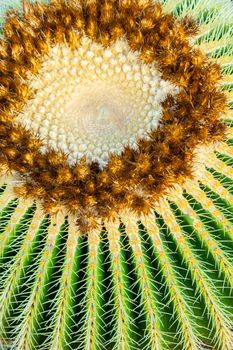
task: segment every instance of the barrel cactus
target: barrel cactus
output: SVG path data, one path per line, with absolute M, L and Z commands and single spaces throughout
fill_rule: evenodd
M 233 3 L 228 0 L 49 0 L 1 0 L 0 7 L 0 187 L 0 349 L 31 350 L 233 350 L 233 210 L 233 112 L 233 59 Z

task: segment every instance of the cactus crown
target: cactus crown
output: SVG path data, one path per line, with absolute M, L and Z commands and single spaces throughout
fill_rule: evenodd
M 34 350 L 38 349 L 59 350 L 67 349 L 92 350 L 202 350 L 232 350 L 233 308 L 232 289 L 233 285 L 232 246 L 233 239 L 232 212 L 233 171 L 232 124 L 232 33 L 233 7 L 230 1 L 170 0 L 159 1 L 109 0 L 57 0 L 33 2 L 25 0 L 3 15 L 0 45 L 0 161 L 1 165 L 0 210 L 0 349 Z

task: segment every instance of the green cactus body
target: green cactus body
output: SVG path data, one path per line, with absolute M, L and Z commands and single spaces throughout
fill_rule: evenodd
M 36 180 L 24 179 L 32 173 L 11 166 L 12 148 L 5 157 L 0 157 L 1 169 L 0 186 L 0 349 L 27 350 L 227 350 L 233 350 L 233 171 L 233 115 L 232 111 L 233 103 L 233 5 L 230 0 L 159 0 L 164 14 L 172 14 L 178 21 L 190 16 L 198 22 L 198 30 L 188 39 L 190 45 L 200 51 L 221 68 L 221 77 L 218 81 L 216 91 L 224 91 L 227 107 L 214 122 L 225 125 L 225 137 L 218 139 L 219 133 L 212 131 L 213 137 L 197 143 L 191 159 L 186 158 L 193 174 L 184 173 L 182 181 L 170 181 L 166 191 L 156 198 L 156 191 L 150 196 L 145 188 L 140 187 L 137 191 L 138 206 L 143 206 L 144 196 L 151 205 L 148 210 L 138 212 L 133 198 L 125 196 L 128 205 L 119 205 L 112 216 L 106 211 L 102 202 L 94 202 L 93 180 L 77 194 L 88 204 L 76 212 L 66 207 L 67 197 L 60 203 L 63 210 L 46 210 L 52 206 L 48 199 L 29 191 L 21 193 L 17 186 L 25 183 L 37 185 Z M 27 11 L 30 18 L 32 2 L 10 0 L 3 0 L 0 5 L 1 36 L 8 35 L 7 39 L 15 50 L 4 56 L 4 48 L 0 48 L 1 62 L 13 55 L 8 67 L 0 63 L 1 77 L 9 76 L 16 77 L 11 64 L 21 58 L 17 45 L 8 32 L 15 30 L 4 27 L 6 9 L 17 9 L 22 17 Z M 98 16 L 98 26 L 104 20 L 103 33 L 112 19 L 102 17 L 96 3 L 106 9 L 109 18 L 114 15 L 108 7 L 115 1 L 89 1 L 69 0 L 67 6 L 75 7 L 86 6 L 86 33 L 94 31 L 94 20 L 88 28 L 88 21 Z M 182 87 L 189 95 L 189 86 L 180 77 L 168 84 L 164 100 L 170 94 L 174 100 Z M 154 23 L 143 21 L 143 7 L 153 6 L 150 1 L 135 1 L 141 10 L 137 20 L 143 31 L 154 29 Z M 0 143 L 1 154 L 6 147 L 2 140 L 2 119 L 8 112 L 1 88 Z M 54 9 L 54 15 L 63 18 L 56 6 L 66 6 L 66 1 L 56 0 L 51 2 L 39 1 L 37 12 L 43 4 Z M 57 65 L 68 65 L 65 54 L 73 59 L 72 52 L 66 47 L 65 51 L 57 51 L 48 57 L 58 57 Z M 57 190 L 56 181 L 64 185 L 58 189 L 58 196 L 66 196 L 62 191 L 67 188 L 57 174 L 44 191 Z M 98 152 L 96 157 L 102 162 L 98 174 L 105 176 L 106 157 Z M 89 168 L 84 166 L 77 171 L 80 183 L 85 185 L 85 175 Z M 11 114 L 23 113 L 23 107 L 11 104 Z M 121 55 L 121 60 L 129 59 L 140 66 L 139 57 Z M 30 59 L 29 69 L 36 76 L 37 62 Z M 129 14 L 132 1 L 121 1 Z M 85 223 L 93 216 L 99 225 L 93 226 Z M 76 39 L 65 32 L 66 40 L 74 43 Z M 104 52 L 107 60 L 115 49 L 110 49 Z M 203 98 L 201 105 L 214 103 L 210 97 L 208 101 Z M 130 64 L 123 67 L 125 74 L 130 74 Z M 59 27 L 54 27 L 52 34 L 59 36 Z M 114 210 L 104 188 L 110 211 Z M 62 173 L 61 178 L 69 175 L 69 167 Z M 35 86 L 42 92 L 43 87 L 38 80 Z M 42 43 L 38 42 L 37 50 L 43 52 Z M 129 195 L 134 189 L 134 184 L 128 186 Z M 52 95 L 55 91 L 55 84 L 51 79 Z M 103 110 L 102 118 L 109 118 L 107 112 Z M 82 20 L 77 17 L 77 26 L 82 26 Z M 64 18 L 67 28 L 71 17 Z M 111 187 L 116 175 L 112 170 Z M 137 165 L 150 166 L 144 160 Z M 3 91 L 8 86 L 0 80 Z M 149 64 L 144 52 L 144 65 Z M 173 64 L 171 56 L 166 66 Z M 110 92 L 115 96 L 115 84 Z M 153 13 L 160 14 L 158 6 Z M 168 79 L 168 75 L 164 74 L 161 79 Z M 7 146 L 12 147 L 13 137 Z M 88 16 L 89 6 L 93 12 Z M 36 17 L 32 19 L 36 28 Z M 151 68 L 150 74 L 157 72 Z M 85 156 L 92 157 L 88 151 Z M 82 192 L 86 189 L 88 197 Z M 182 37 L 186 29 L 184 24 Z M 203 129 L 208 125 L 203 122 Z M 96 192 L 101 193 L 101 186 Z

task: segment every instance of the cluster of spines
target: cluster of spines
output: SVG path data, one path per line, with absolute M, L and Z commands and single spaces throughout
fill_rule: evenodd
M 233 235 L 232 218 L 232 163 L 214 156 L 210 159 L 206 158 L 208 170 L 200 170 L 201 182 L 191 182 L 186 184 L 186 193 L 182 193 L 182 188 L 176 190 L 174 196 L 170 198 L 173 209 L 165 202 L 155 224 L 155 215 L 141 220 L 145 231 L 150 236 L 158 265 L 158 275 L 153 274 L 153 279 L 160 288 L 159 275 L 163 276 L 162 280 L 166 287 L 165 292 L 161 287 L 164 303 L 157 311 L 167 329 L 171 332 L 172 338 L 167 340 L 169 350 L 173 348 L 188 349 L 202 348 L 226 350 L 232 348 L 232 335 L 228 333 L 232 328 L 231 296 L 232 254 L 231 248 Z M 28 342 L 35 347 L 48 348 L 54 331 L 58 335 L 59 325 L 64 321 L 65 330 L 61 336 L 63 340 L 62 349 L 83 349 L 83 339 L 75 326 L 80 320 L 74 318 L 73 310 L 78 311 L 75 302 L 87 300 L 83 294 L 84 283 L 79 279 L 83 272 L 88 279 L 92 274 L 86 270 L 88 265 L 81 262 L 88 258 L 88 252 L 83 253 L 82 246 L 86 247 L 85 238 L 74 232 L 74 237 L 78 238 L 75 256 L 68 256 L 68 251 L 62 255 L 63 259 L 56 260 L 56 255 L 53 250 L 59 246 L 59 242 L 45 246 L 44 250 L 35 251 L 31 256 L 36 254 L 43 264 L 43 256 L 46 257 L 46 267 L 36 270 L 37 275 L 32 287 L 31 300 L 27 295 L 27 302 L 22 306 L 28 305 L 29 309 L 21 310 L 20 322 L 31 325 L 28 329 Z M 127 224 L 123 233 L 113 222 L 107 229 L 109 245 L 108 251 L 112 262 L 110 269 L 114 281 L 111 287 L 113 297 L 111 307 L 114 314 L 111 325 L 112 331 L 111 336 L 102 333 L 100 344 L 107 349 L 126 349 L 139 348 L 138 342 L 132 343 L 133 336 L 129 336 L 134 323 L 132 318 L 126 315 L 132 315 L 132 302 L 136 294 L 129 292 L 132 285 L 137 283 L 137 279 L 126 285 L 117 283 L 120 281 L 126 283 L 127 271 L 127 262 L 123 256 L 121 239 L 127 232 Z M 6 264 L 7 250 L 17 253 L 20 247 L 20 236 L 14 225 L 18 224 L 25 207 L 22 200 L 16 201 L 8 184 L 0 199 L 1 210 L 0 229 L 1 282 L 5 281 L 8 273 L 13 274 L 14 266 L 11 253 Z M 52 283 L 52 268 L 64 261 L 64 273 L 57 276 L 55 307 L 45 322 L 44 314 L 47 307 L 46 294 L 51 302 L 54 295 L 47 292 Z M 218 152 L 232 158 L 232 131 L 226 144 L 220 144 Z M 43 320 L 39 325 L 26 316 L 34 312 L 34 291 L 40 293 L 34 319 Z M 177 257 L 174 247 L 174 239 L 181 245 L 183 239 L 188 248 L 180 250 L 181 261 Z M 139 329 L 139 339 L 144 338 L 145 334 L 150 334 L 150 327 L 142 327 L 147 323 L 140 323 L 141 333 Z M 42 345 L 36 336 L 46 330 L 50 332 L 47 340 Z M 195 261 L 204 273 L 200 274 L 196 295 L 192 293 L 197 286 L 197 277 Z M 5 337 L 6 343 L 12 344 L 2 325 L 1 326 L 0 340 Z M 62 290 L 65 281 L 66 272 L 71 275 L 66 289 Z M 218 58 L 219 62 L 227 61 L 229 51 L 223 51 L 223 59 Z M 165 2 L 173 8 L 181 2 L 172 0 Z M 22 344 L 15 342 L 15 349 L 25 350 Z M 56 234 L 59 230 L 59 225 L 48 228 Z M 139 279 L 140 286 L 145 285 L 145 276 Z M 141 343 L 141 349 L 145 348 L 149 338 L 145 337 L 146 341 Z M 189 283 L 189 273 L 195 276 L 193 283 Z M 204 294 L 209 315 L 202 303 Z M 134 251 L 139 251 L 138 261 L 142 247 L 134 246 Z M 232 115 L 227 115 L 228 124 L 232 125 Z M 213 296 L 217 302 L 217 308 L 212 308 Z M 225 203 L 223 208 L 216 196 L 223 199 Z M 52 327 L 48 328 L 51 315 L 55 315 L 52 320 Z M 163 317 L 167 310 L 171 311 L 168 318 Z M 19 316 L 14 313 L 9 316 L 14 320 Z M 79 333 L 80 341 L 71 337 Z M 206 264 L 201 253 L 206 251 Z M 108 308 L 105 318 L 112 315 Z M 14 240 L 19 235 L 18 243 L 15 247 Z M 85 323 L 86 334 L 91 331 Z M 174 210 L 174 203 L 182 215 Z M 69 266 L 73 257 L 72 273 Z M 25 328 L 19 326 L 16 333 Z M 20 278 L 16 283 L 25 283 Z M 166 308 L 166 299 L 171 308 Z M 170 230 L 170 235 L 166 234 L 168 226 Z M 185 2 L 187 7 L 193 2 Z M 210 282 L 216 269 L 214 280 Z M 132 232 L 129 233 L 132 245 Z M 26 233 L 24 239 L 31 236 Z M 6 183 L 13 183 L 10 178 Z M 140 237 L 140 243 L 145 239 Z M 161 337 L 166 336 L 161 331 Z M 128 222 L 127 217 L 122 221 Z M 38 277 L 41 282 L 37 285 Z M 63 304 L 64 296 L 67 301 Z M 186 271 L 188 265 L 190 273 Z M 17 297 L 15 290 L 13 297 Z M 62 311 L 65 306 L 65 315 Z M 181 262 L 182 258 L 187 264 Z M 69 229 L 73 232 L 73 226 Z M 149 341 L 148 349 L 151 349 Z
M 41 209 L 29 200 L 26 207 L 22 201 L 15 203 L 12 209 L 10 204 L 15 197 L 9 185 L 3 190 L 1 196 L 1 211 L 9 213 L 9 223 L 2 217 L 0 221 L 1 232 L 9 239 L 2 241 L 1 256 L 1 278 L 2 286 L 0 294 L 1 322 L 1 341 L 5 338 L 16 350 L 39 349 L 136 349 L 138 342 L 142 349 L 172 349 L 176 346 L 180 349 L 209 349 L 230 350 L 232 345 L 231 319 L 232 277 L 232 252 L 227 247 L 232 240 L 233 225 L 227 217 L 227 208 L 220 208 L 218 202 L 211 193 L 198 182 L 190 181 L 185 187 L 187 195 L 178 187 L 168 197 L 169 201 L 164 199 L 159 202 L 155 213 L 142 217 L 140 221 L 130 212 L 121 212 L 120 221 L 106 221 L 102 232 L 92 230 L 87 237 L 80 235 L 70 217 L 66 223 L 64 216 L 55 217 L 43 224 L 44 217 Z M 216 195 L 224 195 L 230 206 L 232 199 L 232 181 L 229 193 L 226 187 L 219 183 L 217 177 L 207 172 L 205 180 L 210 188 L 217 180 Z M 218 231 L 208 220 L 214 220 L 219 224 Z M 34 260 L 33 270 L 30 276 L 27 269 Z
M 196 24 L 188 17 L 177 20 L 171 14 L 162 14 L 162 5 L 149 2 L 118 1 L 92 1 L 76 3 L 59 0 L 48 5 L 38 3 L 27 6 L 23 17 L 13 13 L 9 14 L 4 27 L 4 39 L 0 44 L 2 93 L 1 98 L 2 106 L 0 128 L 1 163 L 10 171 L 14 171 L 20 175 L 22 185 L 17 192 L 20 196 L 37 198 L 43 201 L 45 211 L 52 214 L 64 206 L 68 212 L 77 213 L 80 229 L 84 231 L 96 224 L 100 218 L 114 217 L 118 211 L 128 207 L 138 213 L 147 212 L 151 209 L 153 200 L 157 199 L 174 182 L 182 182 L 185 177 L 191 175 L 191 167 L 194 147 L 200 142 L 222 139 L 225 128 L 220 118 L 225 109 L 225 96 L 216 86 L 220 78 L 219 65 L 209 62 L 199 49 L 191 48 L 187 39 L 197 32 Z M 74 49 L 78 47 L 80 38 L 83 33 L 106 47 L 124 34 L 128 41 L 131 49 L 140 51 L 140 57 L 146 64 L 156 61 L 164 78 L 170 80 L 183 89 L 176 98 L 167 98 L 163 105 L 162 129 L 152 131 L 150 141 L 138 141 L 138 151 L 126 147 L 121 156 L 112 155 L 106 167 L 102 172 L 96 163 L 88 165 L 84 159 L 78 164 L 72 167 L 68 166 L 66 155 L 49 149 L 44 155 L 39 152 L 42 141 L 33 136 L 21 126 L 15 127 L 13 123 L 14 114 L 22 110 L 24 105 L 33 94 L 27 85 L 26 74 L 30 72 L 36 74 L 43 58 L 51 45 L 66 43 Z

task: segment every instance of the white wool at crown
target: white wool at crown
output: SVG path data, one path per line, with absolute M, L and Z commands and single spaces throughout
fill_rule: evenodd
M 16 117 L 16 122 L 21 123 L 36 134 L 40 136 L 43 141 L 42 153 L 50 147 L 56 150 L 61 150 L 68 154 L 69 164 L 73 164 L 85 156 L 89 162 L 97 161 L 101 167 L 107 164 L 110 154 L 121 154 L 127 144 L 134 149 L 138 148 L 137 139 L 147 139 L 150 132 L 157 128 L 163 113 L 162 103 L 169 94 L 174 96 L 179 92 L 179 88 L 170 82 L 162 79 L 160 73 L 156 67 L 156 63 L 150 64 L 144 64 L 139 58 L 139 53 L 131 51 L 125 38 L 117 41 L 107 48 L 83 36 L 80 42 L 80 46 L 74 51 L 65 44 L 55 46 L 51 48 L 37 75 L 28 74 L 29 84 L 34 94 L 33 98 L 27 102 L 23 111 Z

